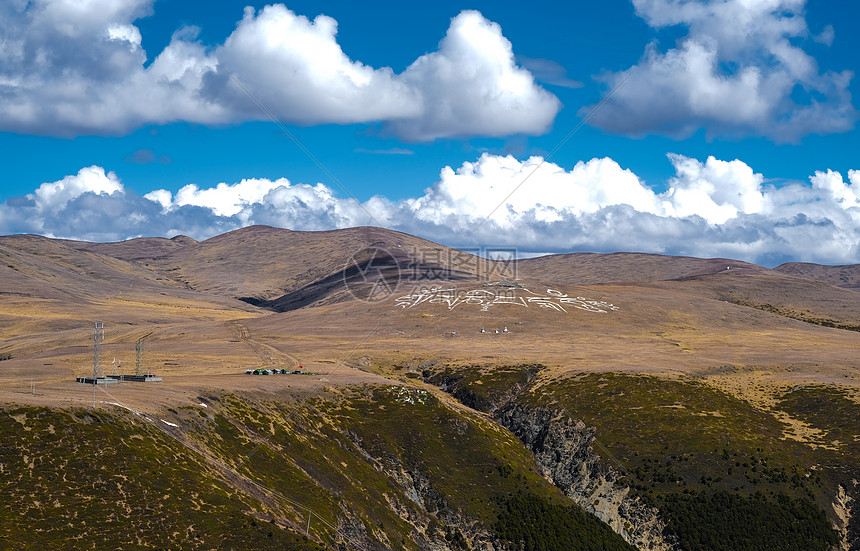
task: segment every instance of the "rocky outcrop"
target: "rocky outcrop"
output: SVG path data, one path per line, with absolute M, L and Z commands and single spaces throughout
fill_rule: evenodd
M 594 429 L 588 427 L 581 421 L 572 419 L 565 411 L 544 406 L 525 405 L 517 400 L 529 387 L 538 366 L 535 370 L 518 372 L 504 386 L 496 385 L 495 391 L 471 384 L 463 373 L 449 372 L 434 375 L 428 370 L 423 373 L 426 382 L 437 385 L 465 405 L 488 414 L 514 434 L 533 454 L 545 477 L 583 508 L 606 523 L 629 543 L 641 549 L 660 551 L 669 551 L 676 548 L 665 534 L 665 522 L 660 518 L 658 509 L 644 505 L 638 498 L 629 496 L 629 488 L 618 481 L 618 476 L 605 460 L 593 451 Z
M 857 497 L 858 487 L 858 481 L 853 479 L 847 488 L 841 485 L 837 487 L 837 492 L 832 505 L 837 521 L 835 527 L 839 533 L 841 538 L 839 549 L 841 551 L 860 551 L 860 518 L 858 518 L 858 508 L 860 508 Z
M 497 411 L 496 420 L 511 431 L 533 454 L 544 475 L 582 507 L 608 524 L 627 541 L 641 549 L 668 551 L 676 548 L 663 534 L 665 526 L 656 508 L 647 507 L 629 494 L 629 488 L 619 483 L 617 474 L 592 449 L 594 430 L 588 427 L 581 421 L 570 418 L 565 412 L 546 407 L 530 407 L 514 404 Z
M 455 551 L 468 549 L 484 551 L 502 551 L 505 545 L 486 527 L 465 517 L 453 508 L 448 506 L 444 496 L 431 483 L 428 477 L 418 469 L 409 467 L 393 456 L 375 457 L 365 450 L 359 437 L 350 431 L 346 431 L 346 435 L 361 453 L 378 471 L 382 472 L 399 486 L 404 496 L 426 514 L 415 517 L 410 514 L 409 509 L 394 496 L 389 496 L 389 507 L 414 529 L 413 537 L 420 549 L 430 551 Z M 374 542 L 363 533 L 356 533 L 351 541 L 360 542 L 368 548 L 374 548 Z
M 447 505 L 443 495 L 434 488 L 427 477 L 418 470 L 407 470 L 401 463 L 389 461 L 385 472 L 399 484 L 404 493 L 427 513 L 442 523 L 443 528 L 426 523 L 420 524 L 412 523 L 416 530 L 426 539 L 420 544 L 427 549 L 443 551 L 462 549 L 474 549 L 484 551 L 501 551 L 504 545 L 485 527 L 466 518 Z

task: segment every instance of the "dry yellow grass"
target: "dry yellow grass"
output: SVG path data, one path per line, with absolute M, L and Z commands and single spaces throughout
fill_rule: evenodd
M 372 228 L 311 235 L 256 227 L 198 244 L 192 241 L 144 240 L 123 244 L 69 244 L 36 238 L 2 238 L 6 260 L 17 268 L 0 267 L 13 287 L 0 295 L 0 354 L 12 357 L 0 363 L 0 393 L 16 392 L 29 380 L 56 382 L 92 372 L 92 320 L 106 322 L 102 366 L 110 373 L 113 358 L 121 359 L 126 372 L 134 369 L 136 340 L 146 334 L 145 365 L 159 375 L 188 385 L 258 367 L 290 368 L 297 365 L 368 371 L 415 360 L 484 365 L 541 363 L 551 367 L 543 376 L 558 379 L 575 373 L 608 371 L 697 378 L 763 408 L 774 409 L 773 397 L 794 385 L 815 383 L 839 385 L 860 396 L 860 333 L 819 326 L 739 303 L 741 299 L 794 311 L 806 311 L 847 323 L 860 318 L 860 294 L 809 280 L 790 277 L 746 264 L 724 273 L 725 261 L 670 258 L 651 255 L 622 255 L 555 257 L 523 262 L 518 274 L 522 289 L 506 290 L 520 297 L 549 297 L 567 311 L 532 303 L 479 305 L 462 302 L 453 308 L 440 300 L 403 308 L 412 287 L 401 285 L 395 294 L 380 302 L 355 301 L 344 289 L 322 293 L 317 303 L 281 314 L 250 306 L 236 297 L 276 298 L 331 274 L 356 247 L 372 245 L 398 251 L 441 248 L 410 236 Z M 438 284 L 461 296 L 470 291 L 505 291 L 476 276 L 472 281 L 417 282 L 426 288 Z M 560 294 L 612 304 L 602 312 L 586 311 L 558 301 Z M 815 432 L 788 417 L 789 435 L 815 441 Z M 447 268 L 465 274 L 469 264 L 463 257 L 449 257 Z

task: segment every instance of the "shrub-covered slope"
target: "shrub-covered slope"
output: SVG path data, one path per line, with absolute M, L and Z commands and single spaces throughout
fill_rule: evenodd
M 311 550 L 320 548 L 284 524 L 266 522 L 256 514 L 261 506 L 244 493 L 224 483 L 207 466 L 202 458 L 159 430 L 125 412 L 15 408 L 0 411 L 0 488 L 4 489 L 0 507 L 0 549 L 284 549 Z
M 617 529 L 636 537 L 638 523 L 649 523 L 650 532 L 636 539 L 645 548 L 657 542 L 670 548 L 690 550 L 830 549 L 841 541 L 847 549 L 857 549 L 856 479 L 860 478 L 860 453 L 857 421 L 860 417 L 860 404 L 833 387 L 798 387 L 784 394 L 773 409 L 761 408 L 696 380 L 613 374 L 588 374 L 560 380 L 540 380 L 540 365 L 491 368 L 477 366 L 437 368 L 423 372 L 426 381 L 439 385 L 459 399 L 493 414 L 534 452 L 544 472 L 582 505 L 615 520 Z M 785 423 L 786 417 L 804 422 L 820 436 L 814 441 L 799 440 Z M 845 492 L 854 509 L 840 511 L 840 497 Z M 600 500 L 617 499 L 614 509 L 600 508 Z M 662 524 L 646 513 L 656 509 Z
M 93 411 L 17 408 L 0 411 L 0 481 L 6 498 L 0 506 L 0 548 L 253 549 L 633 549 L 608 527 L 567 498 L 538 472 L 532 455 L 515 437 L 492 421 L 445 404 L 428 391 L 409 387 L 366 387 L 302 404 L 231 395 L 209 396 L 201 406 L 165 411 L 163 420 L 137 416 L 119 408 Z

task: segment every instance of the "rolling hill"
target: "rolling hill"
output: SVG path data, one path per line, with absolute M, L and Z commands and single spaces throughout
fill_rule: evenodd
M 860 289 L 860 265 L 825 266 L 816 264 L 804 263 L 787 263 L 774 268 L 774 271 L 784 274 L 816 280 L 849 289 L 856 290 Z

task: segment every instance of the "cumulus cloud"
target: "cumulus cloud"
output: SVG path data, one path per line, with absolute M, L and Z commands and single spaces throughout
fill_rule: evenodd
M 848 87 L 853 76 L 851 71 L 820 73 L 815 60 L 797 44 L 811 38 L 804 16 L 805 0 L 729 0 L 720 2 L 701 0 L 633 0 L 637 14 L 655 29 L 683 25 L 688 31 L 675 48 L 662 51 L 656 42 L 649 44 L 637 65 L 623 72 L 606 74 L 600 77 L 610 89 L 630 77 L 591 118 L 589 123 L 613 132 L 635 135 L 660 134 L 684 138 L 703 128 L 711 136 L 764 136 L 779 142 L 795 142 L 805 135 L 844 132 L 852 129 L 857 118 Z M 833 27 L 827 27 L 814 39 L 828 45 L 833 39 Z
M 122 185 L 114 172 L 107 172 L 101 167 L 93 165 L 89 167 L 82 168 L 77 174 L 68 176 L 57 182 L 41 184 L 32 194 L 28 194 L 27 198 L 31 200 L 38 211 L 43 213 L 62 208 L 68 205 L 70 201 L 85 193 L 102 194 L 109 195 L 122 189 Z
M 157 190 L 145 196 L 154 198 L 168 210 L 188 205 L 203 207 L 209 209 L 218 216 L 232 216 L 240 213 L 247 205 L 259 202 L 272 190 L 282 186 L 289 186 L 289 181 L 283 178 L 275 181 L 271 181 L 267 179 L 245 179 L 236 184 L 230 185 L 221 182 L 214 188 L 201 189 L 195 184 L 190 184 L 183 187 L 177 192 L 175 198 L 170 196 L 170 192 L 163 190 Z
M 249 179 L 203 188 L 192 183 L 177 191 L 155 190 L 142 197 L 124 187 L 116 174 L 94 165 L 57 181 L 42 184 L 32 193 L 0 203 L 0 233 L 39 233 L 52 236 L 107 241 L 145 235 L 173 236 L 181 233 L 200 239 L 251 224 L 266 224 L 300 230 L 320 230 L 378 224 L 458 247 L 495 246 L 517 247 L 520 252 L 635 251 L 708 257 L 725 256 L 770 266 L 791 260 L 831 263 L 860 263 L 860 170 L 849 170 L 846 176 L 831 170 L 817 172 L 806 182 L 794 182 L 777 188 L 741 160 L 723 161 L 710 156 L 703 161 L 674 154 L 668 156 L 676 171 L 659 193 L 611 158 L 592 159 L 567 169 L 536 156 L 522 161 L 510 156 L 485 154 L 475 161 L 442 169 L 439 179 L 422 196 L 396 201 L 377 195 L 362 203 L 339 197 L 327 185 L 294 183 L 286 179 Z
M 814 189 L 824 192 L 833 200 L 844 208 L 860 207 L 860 171 L 848 170 L 849 183 L 845 183 L 841 174 L 828 169 L 826 172 L 816 171 L 815 175 L 810 178 Z
M 667 211 L 677 217 L 699 216 L 712 224 L 721 224 L 741 214 L 756 214 L 764 211 L 766 200 L 762 187 L 763 178 L 761 174 L 757 174 L 746 164 L 738 160 L 728 162 L 709 157 L 705 163 L 679 155 L 670 154 L 669 157 L 675 168 L 677 175 L 669 180 L 670 188 L 665 194 Z
M 456 170 L 446 166 L 441 173 L 441 179 L 422 197 L 405 202 L 417 219 L 439 225 L 450 225 L 461 231 L 471 230 L 486 218 L 496 226 L 510 231 L 529 218 L 546 224 L 588 213 L 593 213 L 607 206 L 626 204 L 640 211 L 655 213 L 661 210 L 658 198 L 650 188 L 645 187 L 631 171 L 623 169 L 614 161 L 608 158 L 579 162 L 570 172 L 552 163 L 545 163 L 541 157 L 534 157 L 522 162 L 509 155 L 503 157 L 484 153 L 477 162 L 466 162 Z
M 477 11 L 462 11 L 452 22 L 444 39 L 440 42 L 438 51 L 422 56 L 409 66 L 402 75 L 402 81 L 422 95 L 422 116 L 389 121 L 385 127 L 406 139 L 421 140 L 476 134 L 490 136 L 503 136 L 518 133 L 541 134 L 547 131 L 560 107 L 560 103 L 556 97 L 536 85 L 531 73 L 517 66 L 511 44 L 502 34 L 500 26 L 487 20 Z
M 76 2 L 65 0 L 38 0 L 0 5 L 0 131 L 62 136 L 123 134 L 142 125 L 185 121 L 212 125 L 268 118 L 237 82 L 283 122 L 299 124 L 382 123 L 383 130 L 415 142 L 455 136 L 537 134 L 547 131 L 560 107 L 559 100 L 536 84 L 530 73 L 516 64 L 512 48 L 499 27 L 477 12 L 466 11 L 455 17 L 438 50 L 421 57 L 400 75 L 387 67 L 374 68 L 346 56 L 337 41 L 337 21 L 322 14 L 311 20 L 276 3 L 259 10 L 247 7 L 233 32 L 219 46 L 207 47 L 197 40 L 198 28 L 177 29 L 168 46 L 149 63 L 135 19 L 151 13 L 154 0 L 128 0 Z
M 224 102 L 249 117 L 259 116 L 259 110 L 231 80 L 226 73 L 231 74 L 283 120 L 300 123 L 346 123 L 417 117 L 422 113 L 419 92 L 406 85 L 389 68 L 375 69 L 348 58 L 336 41 L 337 21 L 321 14 L 312 20 L 294 13 L 282 5 L 265 6 L 259 13 L 247 6 L 236 29 L 213 54 L 223 71 L 210 73 L 202 93 L 213 102 Z
M 423 197 L 403 202 L 407 212 L 396 217 L 402 222 L 399 229 L 451 244 L 487 244 L 513 246 L 523 251 L 635 251 L 708 257 L 723 256 L 772 266 L 792 259 L 828 263 L 860 263 L 860 171 L 850 171 L 847 184 L 838 172 L 820 172 L 811 177 L 811 185 L 797 182 L 781 187 L 765 184 L 765 178 L 740 160 L 725 161 L 710 157 L 703 161 L 672 154 L 668 155 L 677 174 L 667 182 L 666 191 L 658 194 L 631 172 L 610 159 L 593 159 L 568 170 L 535 157 L 521 162 L 513 158 L 484 155 L 475 163 L 464 163 L 458 170 L 444 169 L 439 180 Z M 508 200 L 504 197 L 528 176 L 524 184 Z M 489 214 L 501 202 L 501 207 Z
M 194 33 L 178 32 L 170 45 L 144 70 L 147 54 L 142 48 L 140 30 L 131 22 L 151 12 L 152 0 L 130 0 L 75 2 L 64 0 L 39 0 L 32 2 L 4 3 L 0 13 L 0 40 L 4 60 L 0 68 L 0 131 L 66 136 L 85 134 L 120 134 L 146 123 L 162 123 L 177 120 L 204 122 L 225 121 L 223 107 L 194 98 L 195 89 L 200 86 L 203 75 L 215 68 L 215 61 L 207 57 L 201 45 L 187 41 Z

